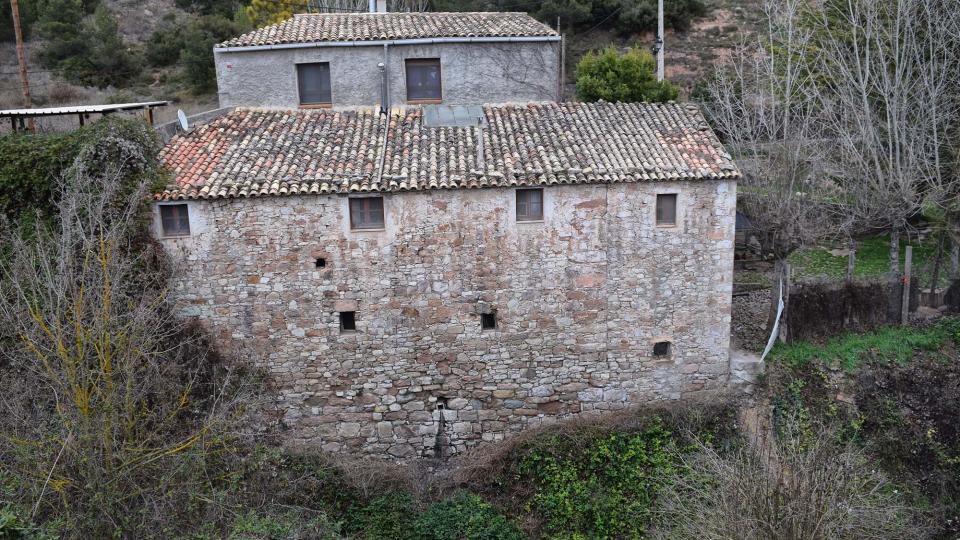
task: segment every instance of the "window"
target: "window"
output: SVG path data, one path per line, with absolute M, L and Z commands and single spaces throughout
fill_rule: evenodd
M 516 192 L 516 217 L 517 221 L 543 221 L 543 189 L 518 189 Z
M 670 355 L 671 349 L 671 343 L 668 341 L 654 343 L 653 354 L 656 357 L 665 357 Z
M 318 268 L 322 268 L 326 267 L 326 259 L 321 257 L 315 260 L 315 267 Z
M 341 332 L 347 332 L 356 331 L 355 311 L 345 311 L 343 312 L 339 312 L 340 328 Z
M 496 327 L 496 313 L 494 312 L 487 313 L 481 314 L 481 330 L 494 330 Z
M 297 64 L 297 72 L 299 96 L 301 105 L 329 105 L 331 102 L 331 87 L 329 63 Z
M 677 194 L 658 194 L 656 201 L 656 226 L 676 226 L 676 220 Z
M 383 197 L 363 197 L 349 199 L 350 209 L 350 217 L 351 229 L 380 229 L 384 228 L 384 212 Z
M 159 205 L 163 235 L 166 236 L 189 236 L 190 232 L 188 204 L 175 204 L 173 205 Z
M 441 101 L 442 95 L 440 59 L 407 59 L 406 64 L 407 101 Z

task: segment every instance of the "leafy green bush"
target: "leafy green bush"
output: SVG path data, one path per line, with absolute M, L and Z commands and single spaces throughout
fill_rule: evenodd
M 519 462 L 519 482 L 531 481 L 536 488 L 528 508 L 543 517 L 545 530 L 550 533 L 591 537 L 642 537 L 651 523 L 655 495 L 662 483 L 676 471 L 677 440 L 660 418 L 654 418 L 648 426 L 636 433 L 612 432 L 602 437 L 587 442 L 557 437 L 553 438 L 548 446 L 535 450 Z
M 350 529 L 354 532 L 357 538 L 375 539 L 386 538 L 400 539 L 409 537 L 418 511 L 416 502 L 409 493 L 390 493 L 375 498 L 367 504 L 359 506 L 348 513 L 348 521 Z
M 668 81 L 657 81 L 655 74 L 656 64 L 650 53 L 635 47 L 621 55 L 614 47 L 609 47 L 599 52 L 589 52 L 579 62 L 576 69 L 576 78 L 577 94 L 581 100 L 591 102 L 602 100 L 610 102 L 664 102 L 674 100 L 679 96 L 679 89 Z
M 290 511 L 277 515 L 265 515 L 252 511 L 248 511 L 238 517 L 234 523 L 228 536 L 228 540 L 323 540 L 340 538 L 337 525 L 330 522 L 325 514 L 320 512 L 312 516 L 304 511 Z
M 445 540 L 452 539 L 475 540 L 522 540 L 524 536 L 519 529 L 493 507 L 478 496 L 467 492 L 461 492 L 452 498 L 431 505 L 424 513 L 417 517 L 413 527 L 412 538 L 419 540 Z
M 164 181 L 163 176 L 151 177 L 159 171 L 156 153 L 159 149 L 159 142 L 154 132 L 142 120 L 118 116 L 110 116 L 72 132 L 40 134 L 8 134 L 0 137 L 0 214 L 13 221 L 31 218 L 36 211 L 44 218 L 51 216 L 57 203 L 54 191 L 55 182 L 74 162 L 75 158 L 83 152 L 96 152 L 91 157 L 97 160 L 83 163 L 84 167 L 95 168 L 95 174 L 115 170 L 122 165 L 131 176 L 130 184 L 135 185 L 149 175 L 146 179 L 158 188 Z M 138 147 L 137 152 L 141 160 L 135 163 L 126 161 L 120 163 L 127 151 Z

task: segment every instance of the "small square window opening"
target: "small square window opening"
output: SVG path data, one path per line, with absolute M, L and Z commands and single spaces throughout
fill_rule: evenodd
M 362 197 L 349 199 L 350 219 L 351 229 L 359 230 L 366 229 L 380 229 L 384 228 L 384 204 L 383 197 Z
M 543 189 L 518 189 L 516 192 L 516 221 L 543 221 Z
M 439 59 L 407 59 L 405 63 L 406 72 L 407 100 L 413 102 L 421 101 L 438 102 L 442 99 L 441 67 Z
M 356 331 L 355 311 L 344 311 L 339 313 L 340 326 L 341 332 L 345 332 Z
M 163 234 L 165 236 L 189 236 L 190 232 L 188 204 L 175 204 L 173 205 L 162 205 L 159 207 Z
M 297 77 L 300 105 L 331 105 L 331 89 L 330 70 L 329 63 L 324 62 L 322 63 L 297 64 Z
M 671 342 L 666 341 L 654 343 L 653 354 L 656 357 L 665 357 L 670 355 L 671 349 Z
M 494 312 L 481 314 L 481 330 L 492 330 L 496 329 L 497 324 L 495 311 Z
M 658 194 L 656 201 L 656 226 L 676 226 L 677 198 L 677 194 Z
M 315 261 L 315 267 L 318 268 L 324 268 L 326 265 L 326 259 L 321 257 L 322 258 L 317 258 Z

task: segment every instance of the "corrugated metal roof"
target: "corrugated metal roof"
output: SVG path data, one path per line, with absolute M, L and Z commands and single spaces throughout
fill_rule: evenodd
M 75 114 L 104 113 L 148 108 L 168 105 L 169 101 L 152 101 L 148 102 L 143 102 L 112 104 L 92 105 L 80 105 L 59 107 L 43 108 L 13 109 L 0 110 L 0 117 L 30 117 Z

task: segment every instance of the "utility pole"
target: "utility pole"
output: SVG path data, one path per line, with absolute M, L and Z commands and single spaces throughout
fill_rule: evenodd
M 16 49 L 18 57 L 20 75 L 22 86 L 25 108 L 32 108 L 32 102 L 29 88 L 29 84 L 26 60 L 24 49 L 22 32 L 19 13 L 18 0 L 11 0 L 11 6 L 16 42 Z M 35 130 L 33 118 L 31 116 L 28 120 L 28 125 L 30 132 Z
M 658 0 L 658 19 L 657 34 L 655 46 L 657 63 L 657 81 L 664 81 L 664 0 Z

